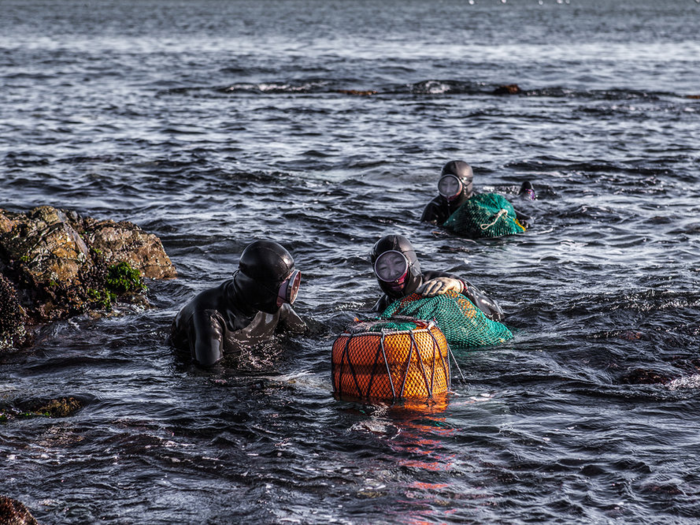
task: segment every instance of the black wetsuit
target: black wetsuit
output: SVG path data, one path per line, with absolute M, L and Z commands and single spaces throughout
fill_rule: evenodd
M 447 220 L 462 204 L 468 200 L 467 198 L 456 199 L 455 201 L 450 202 L 445 197 L 438 195 L 427 204 L 421 217 L 421 222 L 429 222 L 437 225 L 442 226 Z
M 285 303 L 276 313 L 266 313 L 245 305 L 236 294 L 233 278 L 214 288 L 203 291 L 190 301 L 177 315 L 172 325 L 171 342 L 179 349 L 190 353 L 192 358 L 204 366 L 211 366 L 225 355 L 239 355 L 243 347 L 259 344 L 272 336 L 277 328 L 281 325 L 299 333 L 305 329 L 305 323 L 296 313 L 290 305 Z
M 428 271 L 422 273 L 422 282 L 421 284 L 439 277 L 446 277 L 458 280 L 465 286 L 462 294 L 466 297 L 490 319 L 496 321 L 503 320 L 504 314 L 501 308 L 495 301 L 491 299 L 475 286 L 463 279 L 453 274 L 437 271 Z M 386 294 L 379 299 L 372 309 L 374 311 L 383 312 L 395 299 Z

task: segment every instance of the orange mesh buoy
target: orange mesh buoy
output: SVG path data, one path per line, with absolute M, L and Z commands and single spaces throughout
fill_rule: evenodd
M 417 320 L 410 320 L 417 326 L 413 330 L 399 330 L 381 327 L 390 324 L 386 321 L 360 323 L 348 329 L 335 340 L 332 351 L 332 375 L 334 394 L 341 398 L 350 398 L 388 400 L 431 397 L 448 391 L 451 385 L 449 355 L 449 346 L 442 331 L 433 323 Z

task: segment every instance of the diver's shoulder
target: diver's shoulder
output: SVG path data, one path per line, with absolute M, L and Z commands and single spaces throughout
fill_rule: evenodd
M 200 292 L 196 295 L 188 302 L 187 306 L 197 309 L 216 309 L 219 307 L 226 296 L 228 287 L 231 280 L 227 280 L 215 287 L 208 288 Z
M 421 222 L 438 222 L 441 217 L 444 213 L 443 209 L 444 209 L 446 202 L 442 196 L 438 195 L 425 205 L 421 218 Z

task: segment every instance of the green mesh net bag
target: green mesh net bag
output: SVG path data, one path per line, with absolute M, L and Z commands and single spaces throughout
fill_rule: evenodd
M 488 238 L 519 234 L 523 233 L 526 229 L 519 222 L 516 217 L 516 213 L 511 203 L 501 195 L 490 193 L 484 193 L 472 196 L 449 217 L 443 226 L 457 234 L 471 238 Z
M 445 335 L 448 342 L 452 347 L 470 348 L 500 344 L 514 337 L 509 329 L 501 323 L 491 320 L 467 298 L 460 294 L 450 291 L 445 294 L 428 298 L 418 294 L 413 294 L 391 304 L 387 308 L 380 316 L 381 320 L 399 316 L 406 316 L 427 321 L 435 320 L 438 326 Z

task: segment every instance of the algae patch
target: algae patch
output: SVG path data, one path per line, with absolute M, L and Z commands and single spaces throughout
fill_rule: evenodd
M 132 267 L 126 262 L 121 262 L 109 267 L 107 272 L 106 283 L 107 288 L 116 294 L 131 293 L 141 293 L 147 290 L 140 271 Z

